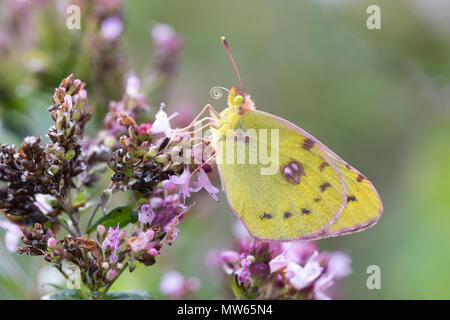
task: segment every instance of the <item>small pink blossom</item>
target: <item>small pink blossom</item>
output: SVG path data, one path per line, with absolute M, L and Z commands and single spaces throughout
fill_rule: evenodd
M 213 186 L 208 177 L 208 176 L 205 171 L 201 168 L 202 169 L 199 169 L 197 174 L 198 178 L 198 179 L 189 190 L 193 192 L 197 192 L 201 190 L 203 188 L 210 194 L 212 198 L 218 202 L 218 199 L 216 195 L 219 191 L 216 187 Z
M 167 115 L 163 110 L 165 106 L 165 104 L 161 104 L 160 109 L 156 115 L 155 116 L 155 120 L 152 125 L 151 132 L 152 134 L 156 134 L 163 133 L 166 137 L 170 137 L 172 132 L 172 129 L 170 125 L 170 120 L 175 117 L 177 113 L 172 114 L 169 118 Z
M 73 106 L 72 96 L 68 94 L 67 93 L 64 97 L 64 104 L 65 102 L 68 106 L 69 111 L 70 110 L 74 107 Z
M 160 292 L 165 295 L 169 296 L 173 299 L 179 299 L 188 294 L 197 290 L 200 286 L 200 281 L 196 278 L 186 278 L 178 272 L 174 270 L 171 270 L 164 275 L 161 280 L 160 287 Z
M 12 252 L 16 251 L 20 240 L 23 234 L 19 226 L 7 220 L 0 220 L 0 227 L 6 230 L 5 237 L 5 245 L 8 251 Z
M 155 214 L 153 210 L 149 204 L 144 204 L 146 205 L 142 205 L 139 212 L 138 217 L 139 222 L 143 224 L 150 224 L 153 220 L 155 216 Z
M 179 272 L 175 271 L 168 271 L 163 277 L 160 284 L 160 289 L 161 293 L 162 293 L 169 296 L 175 296 L 181 293 L 183 289 L 184 285 L 184 278 Z
M 228 263 L 235 263 L 239 261 L 240 257 L 239 253 L 231 250 L 221 251 L 220 256 L 221 260 Z
M 113 269 L 109 269 L 111 270 L 108 270 L 107 275 L 108 280 L 110 280 L 110 281 L 114 279 L 117 275 L 117 271 Z
M 106 40 L 112 41 L 116 39 L 121 33 L 123 30 L 123 24 L 119 16 L 115 15 L 114 15 L 102 21 L 101 26 L 101 33 Z
M 221 265 L 223 260 L 221 259 L 219 250 L 214 249 L 207 252 L 207 253 L 205 256 L 205 264 L 209 267 L 217 267 Z
M 47 241 L 47 247 L 52 248 L 54 248 L 56 244 L 56 239 L 54 237 L 50 237 Z
M 135 76 L 130 76 L 129 78 L 128 76 L 126 87 L 126 92 L 130 97 L 134 98 L 138 96 L 140 85 L 140 80 Z
M 303 267 L 298 264 L 294 262 L 290 262 L 287 266 L 286 271 L 286 275 L 290 282 L 296 289 L 300 290 L 306 287 L 312 283 L 316 279 L 321 275 L 322 268 L 318 262 L 314 260 L 318 253 L 316 252 L 308 260 L 304 267 Z
M 100 225 L 97 226 L 97 231 L 100 236 L 103 236 L 105 234 L 106 230 L 104 226 L 100 224 Z
M 286 259 L 302 265 L 305 263 L 307 258 L 311 256 L 314 252 L 318 250 L 316 243 L 309 241 L 295 241 L 291 242 L 287 242 L 282 244 L 282 248 L 285 253 Z
M 282 269 L 287 267 L 289 263 L 290 262 L 286 259 L 285 254 L 280 254 L 269 262 L 270 269 L 271 273 L 273 273 L 281 270 Z
M 147 245 L 148 245 L 148 241 L 146 237 L 140 234 L 139 236 L 133 239 L 134 240 L 130 242 L 130 246 L 133 252 L 139 252 L 145 249 L 146 249 Z
M 153 230 L 147 230 L 149 231 L 138 233 L 140 234 L 136 237 L 132 239 L 134 240 L 130 242 L 130 246 L 133 252 L 137 253 L 143 250 L 148 250 L 152 248 L 154 244 L 151 242 L 154 238 L 154 234 Z
M 313 292 L 314 294 L 314 298 L 317 300 L 330 300 L 331 298 L 326 293 L 327 290 L 334 285 L 335 282 L 332 274 L 326 274 L 318 279 L 314 284 Z
M 238 280 L 239 284 L 250 285 L 252 282 L 251 274 L 249 268 L 252 262 L 251 256 L 247 256 L 243 253 L 241 256 L 241 268 L 237 270 L 235 272 L 238 278 Z
M 116 264 L 118 261 L 118 257 L 116 253 L 117 251 L 121 249 L 120 240 L 120 234 L 123 233 L 119 231 L 120 228 L 118 223 L 116 228 L 110 227 L 108 230 L 107 236 L 106 237 L 102 244 L 102 248 L 105 250 L 109 248 L 113 251 L 110 256 L 109 261 L 112 264 Z
M 45 215 L 52 211 L 53 209 L 53 207 L 48 202 L 55 198 L 49 195 L 39 194 L 37 194 L 33 197 L 35 197 L 35 200 L 33 204 Z
M 158 197 L 152 197 L 149 202 L 151 207 L 152 208 L 156 209 L 161 207 L 164 201 L 162 198 Z
M 171 46 L 171 41 L 172 43 L 177 36 L 177 35 L 173 28 L 165 24 L 156 24 L 153 28 L 151 33 L 154 41 L 156 45 L 160 47 L 164 47 Z
M 169 179 L 162 182 L 163 187 L 167 187 L 166 188 L 170 186 L 170 184 L 180 185 L 180 189 L 179 194 L 185 199 L 190 196 L 189 188 L 188 183 L 189 185 L 190 172 L 188 168 L 185 168 L 182 174 L 178 176 L 174 175 L 170 176 Z
M 151 123 L 142 123 L 138 128 L 138 132 L 140 135 L 144 135 L 149 133 L 151 131 L 152 125 Z
M 150 229 L 146 231 L 145 234 L 146 238 L 150 241 L 153 240 L 155 233 L 152 229 Z
M 342 252 L 334 252 L 333 254 L 332 252 L 328 261 L 327 273 L 332 275 L 336 278 L 341 278 L 346 276 L 352 273 L 351 262 L 351 258 L 346 254 Z
M 179 222 L 179 218 L 180 217 L 176 216 L 164 227 L 164 231 L 167 233 L 166 238 L 166 242 L 170 245 L 178 238 L 179 229 L 175 227 L 177 226 Z

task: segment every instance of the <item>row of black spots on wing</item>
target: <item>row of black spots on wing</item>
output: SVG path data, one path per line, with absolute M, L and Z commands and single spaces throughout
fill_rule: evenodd
M 294 215 L 289 211 L 285 211 L 283 215 L 284 219 L 288 219 L 292 217 Z M 301 213 L 302 215 L 309 214 L 312 212 L 308 209 L 304 208 L 302 208 Z
M 272 219 L 273 217 L 271 214 L 267 213 L 262 213 L 264 214 L 260 215 L 260 219 Z

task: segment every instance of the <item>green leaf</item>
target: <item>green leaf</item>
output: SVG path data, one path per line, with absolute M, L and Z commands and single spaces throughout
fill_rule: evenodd
M 51 283 L 44 283 L 40 285 L 42 286 L 41 287 L 49 286 L 59 290 L 65 290 L 65 288 L 63 286 Z
M 74 289 L 65 289 L 52 293 L 50 293 L 41 297 L 41 300 L 83 300 L 83 299 L 79 293 Z
M 126 291 L 115 291 L 109 292 L 105 295 L 104 300 L 150 300 L 154 298 L 147 292 L 143 290 L 128 290 Z
M 237 299 L 241 300 L 243 295 L 243 292 L 241 288 L 238 283 L 237 276 L 233 275 L 231 278 L 231 288 L 233 293 Z
M 73 206 L 81 206 L 81 207 L 85 205 L 88 200 L 88 195 L 84 192 L 86 191 L 82 191 L 78 193 L 77 197 L 73 200 L 72 205 Z
M 98 220 L 89 228 L 88 233 L 90 233 L 96 229 L 98 225 L 102 224 L 105 228 L 117 226 L 118 222 L 120 224 L 120 228 L 124 227 L 130 223 L 135 223 L 138 219 L 138 211 L 133 209 L 128 206 L 121 206 L 114 209 L 110 212 Z

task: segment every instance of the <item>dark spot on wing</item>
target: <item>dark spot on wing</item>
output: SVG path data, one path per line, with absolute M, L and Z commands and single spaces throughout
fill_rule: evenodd
M 284 218 L 286 219 L 291 217 L 292 215 L 293 214 L 288 211 L 287 210 L 284 214 Z
M 321 192 L 323 192 L 329 187 L 331 187 L 331 184 L 328 182 L 324 182 L 326 183 L 323 183 L 320 187 Z
M 359 174 L 357 178 L 357 180 L 358 182 L 362 182 L 365 178 L 363 175 Z
M 303 167 L 302 164 L 294 160 L 292 160 L 287 163 L 280 166 L 280 171 L 282 175 L 285 179 L 288 182 L 295 185 L 300 183 L 300 177 L 305 175 L 305 172 Z
M 347 202 L 356 201 L 357 201 L 356 197 L 353 195 L 347 195 Z
M 302 208 L 302 214 L 309 214 L 311 211 L 305 208 Z
M 245 143 L 248 144 L 250 143 L 250 137 L 246 136 L 245 137 Z
M 264 219 L 271 219 L 272 217 L 272 215 L 267 213 L 265 213 L 259 216 L 261 217 L 259 218 Z
M 320 165 L 319 170 L 322 171 L 326 168 L 325 167 L 329 166 L 330 165 L 326 162 L 324 162 Z
M 310 149 L 314 146 L 315 142 L 311 139 L 308 138 L 303 142 L 302 147 L 304 149 L 310 151 Z
M 320 202 L 321 200 L 321 198 L 314 198 L 315 203 L 316 202 Z

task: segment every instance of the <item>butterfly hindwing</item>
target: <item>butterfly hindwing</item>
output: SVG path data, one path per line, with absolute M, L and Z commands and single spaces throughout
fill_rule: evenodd
M 363 175 L 357 170 L 351 166 L 335 153 L 319 141 L 315 140 L 322 150 L 327 154 L 338 170 L 343 178 L 346 197 L 346 202 L 345 207 L 339 216 L 325 232 L 319 235 L 312 237 L 311 240 L 314 240 L 347 234 L 362 231 L 374 225 L 380 218 L 383 210 L 383 206 L 380 198 L 372 183 Z M 297 127 L 286 120 L 266 113 L 267 116 L 293 127 L 301 132 L 305 135 L 309 135 L 305 131 Z
M 276 121 L 269 115 L 263 112 L 252 110 L 242 115 L 228 117 L 221 128 L 216 133 L 216 149 L 219 169 L 223 185 L 227 193 L 227 198 L 235 213 L 239 216 L 253 236 L 260 239 L 271 240 L 311 239 L 324 233 L 340 215 L 345 205 L 346 197 L 343 179 L 335 164 L 318 141 L 308 134 L 286 121 Z M 262 128 L 267 130 L 267 151 L 270 155 L 273 128 L 278 132 L 279 160 L 273 174 L 261 175 L 261 168 L 270 166 L 270 164 L 264 165 L 259 161 L 255 164 L 249 163 L 249 157 L 245 163 L 238 163 L 237 152 L 239 146 L 245 148 L 246 152 L 260 147 L 253 136 L 226 136 L 227 129 L 235 130 L 240 128 L 244 132 L 253 129 L 260 133 Z M 231 162 L 226 158 L 227 148 L 233 148 L 233 157 Z M 235 140 L 235 144 L 226 144 L 231 139 Z
M 370 181 L 358 171 L 349 165 L 335 154 L 330 154 L 330 156 L 340 172 L 344 180 L 347 198 L 347 203 L 340 217 L 329 227 L 324 236 L 336 236 L 364 230 L 374 225 L 381 216 L 383 209 L 382 203 L 376 190 Z

